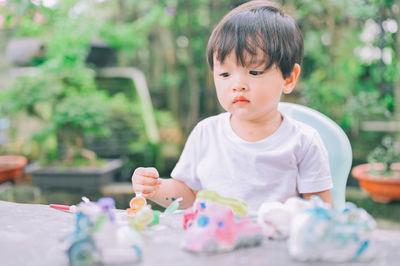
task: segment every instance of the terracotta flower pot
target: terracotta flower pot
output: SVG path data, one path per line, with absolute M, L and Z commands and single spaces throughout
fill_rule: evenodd
M 0 156 L 0 183 L 2 183 L 10 180 L 12 181 L 16 179 L 18 177 L 22 175 L 23 171 L 23 169 L 27 163 L 27 159 L 23 156 L 13 155 L 6 155 L 4 156 Z
M 362 165 L 355 166 L 352 170 L 352 176 L 358 180 L 361 188 L 369 194 L 374 201 L 379 202 L 387 203 L 394 200 L 400 200 L 400 175 L 395 175 L 392 177 L 374 175 L 370 173 L 371 165 L 369 164 L 360 164 Z M 399 171 L 400 169 L 400 163 L 396 163 L 391 166 L 391 169 Z M 384 169 L 382 164 L 377 164 L 378 168 Z

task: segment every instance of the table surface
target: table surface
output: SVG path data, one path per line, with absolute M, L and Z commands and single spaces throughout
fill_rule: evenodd
M 0 265 L 10 266 L 14 265 L 45 266 L 68 265 L 67 257 L 62 248 L 61 240 L 74 230 L 75 215 L 73 214 L 53 209 L 47 205 L 33 204 L 23 204 L 0 201 Z M 227 253 L 212 255 L 198 255 L 186 252 L 180 248 L 180 240 L 183 234 L 182 223 L 182 213 L 162 217 L 160 225 L 147 229 L 142 232 L 144 242 L 143 259 L 138 265 L 169 265 L 173 266 L 186 265 L 230 265 L 273 265 L 277 266 L 284 265 L 309 265 L 309 263 L 296 262 L 290 258 L 285 241 L 264 240 L 261 246 L 240 249 Z M 341 263 L 339 265 L 370 265 L 372 266 L 399 265 L 400 257 L 400 231 L 377 230 L 372 234 L 376 244 L 377 255 L 373 261 Z M 338 265 L 339 263 L 316 262 L 311 265 Z

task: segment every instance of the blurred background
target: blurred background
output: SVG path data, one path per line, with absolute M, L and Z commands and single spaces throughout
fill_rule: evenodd
M 232 0 L 145 0 L 0 0 L 0 155 L 21 155 L 29 160 L 21 177 L 5 179 L 1 185 L 0 200 L 36 202 L 63 201 L 68 204 L 78 203 L 67 195 L 89 193 L 85 188 L 80 192 L 73 187 L 65 194 L 60 184 L 52 186 L 33 180 L 31 173 L 40 168 L 48 166 L 67 168 L 88 165 L 101 167 L 112 159 L 120 162 L 112 175 L 111 182 L 101 183 L 100 192 L 123 198 L 120 207 L 124 208 L 132 194 L 128 183 L 133 170 L 139 166 L 155 166 L 163 177 L 168 177 L 179 157 L 187 136 L 198 121 L 222 111 L 216 98 L 211 74 L 206 63 L 205 50 L 209 35 L 216 24 L 230 9 L 246 1 Z M 365 163 L 372 152 L 385 159 L 398 160 L 398 152 L 388 159 L 386 154 L 374 151 L 390 135 L 394 144 L 399 137 L 400 101 L 399 61 L 400 57 L 400 2 L 393 0 L 329 0 L 321 1 L 299 0 L 280 0 L 286 12 L 296 19 L 304 37 L 305 50 L 300 81 L 294 92 L 282 100 L 310 106 L 327 115 L 342 127 L 351 141 L 354 165 Z M 372 201 L 358 188 L 358 182 L 350 176 L 348 182 L 348 199 L 371 209 L 383 209 L 382 219 L 392 221 L 400 220 L 400 207 L 398 201 L 383 205 Z M 90 184 L 81 184 L 77 187 L 90 187 Z

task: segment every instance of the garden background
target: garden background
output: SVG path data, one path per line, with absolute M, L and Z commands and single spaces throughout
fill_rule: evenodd
M 30 161 L 53 162 L 62 154 L 68 154 L 68 142 L 75 143 L 82 136 L 81 142 L 101 158 L 122 158 L 125 166 L 115 179 L 116 182 L 129 181 L 133 169 L 138 166 L 156 166 L 162 176 L 168 176 L 177 160 L 189 133 L 198 121 L 222 111 L 216 99 L 211 73 L 206 63 L 205 50 L 208 38 L 214 26 L 230 9 L 246 1 L 232 0 L 149 0 L 145 1 L 133 0 L 42 0 L 0 0 L 0 93 L 0 154 L 18 154 L 26 156 Z M 363 130 L 363 123 L 369 120 L 396 121 L 400 113 L 399 79 L 400 39 L 399 28 L 400 16 L 400 2 L 393 0 L 331 0 L 321 1 L 299 0 L 276 1 L 283 5 L 285 10 L 296 19 L 304 37 L 305 47 L 301 78 L 294 92 L 282 100 L 302 104 L 314 108 L 330 117 L 341 126 L 349 138 L 353 149 L 353 165 L 366 162 L 368 155 L 388 133 L 377 130 Z M 137 84 L 126 78 L 106 78 L 98 73 L 105 67 L 137 68 L 145 75 L 151 100 L 152 117 L 147 116 L 142 99 L 137 93 Z M 377 207 L 387 209 L 382 215 L 384 219 L 400 220 L 399 203 L 391 203 Z M 365 200 L 370 212 L 378 206 L 357 192 L 349 194 L 349 199 L 359 203 Z M 40 72 L 33 75 L 17 74 L 21 68 L 32 67 Z M 78 136 L 67 130 L 68 125 L 82 125 Z M 60 142 L 60 130 L 65 133 L 76 138 Z M 151 132 L 147 119 L 154 119 L 157 132 Z M 350 176 L 348 183 L 349 187 L 358 185 Z M 398 132 L 390 132 L 397 139 Z

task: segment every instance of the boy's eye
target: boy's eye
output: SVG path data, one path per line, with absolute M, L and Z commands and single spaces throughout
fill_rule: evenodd
M 219 75 L 222 77 L 228 77 L 230 74 L 226 72 L 222 73 Z
M 264 73 L 264 71 L 249 71 L 250 74 L 255 76 L 260 75 Z

